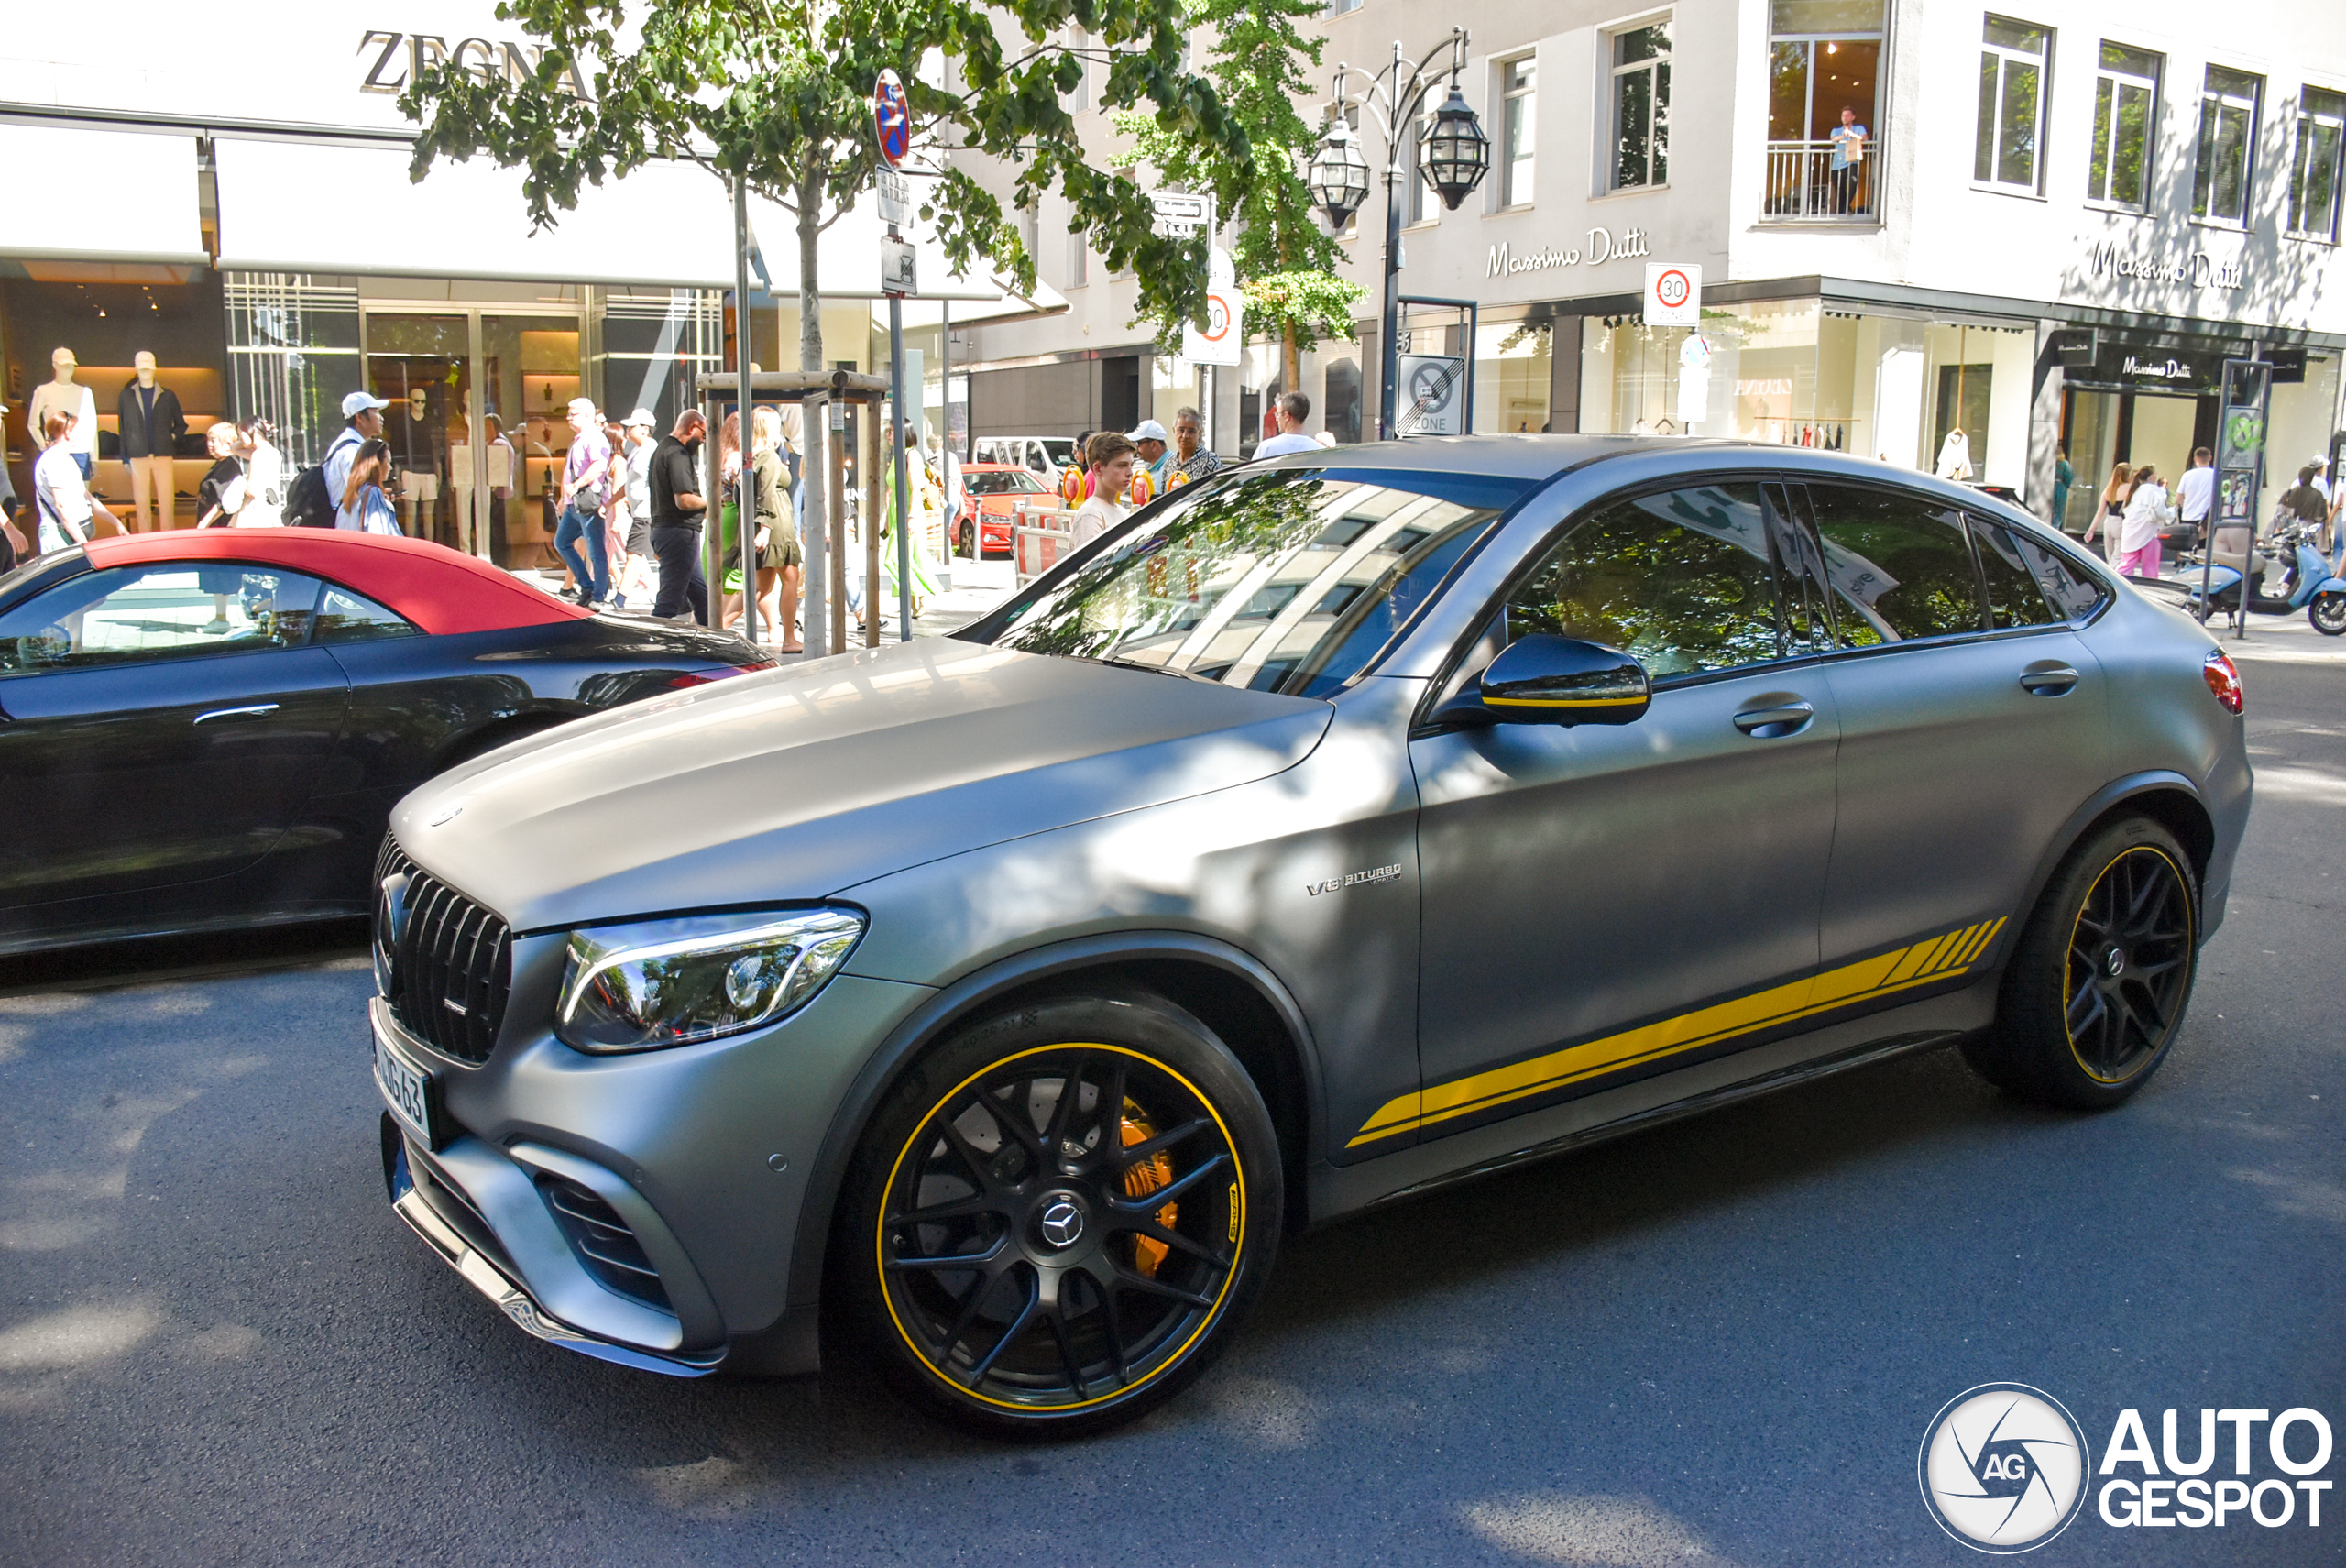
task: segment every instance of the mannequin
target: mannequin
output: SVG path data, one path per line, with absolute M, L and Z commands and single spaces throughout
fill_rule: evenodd
M 1967 481 L 1973 476 L 1968 439 L 1960 425 L 1949 430 L 1945 439 L 1934 471 L 1936 477 L 1958 482 Z
M 123 389 L 118 402 L 118 426 L 122 456 L 131 473 L 133 505 L 130 520 L 134 532 L 173 527 L 175 518 L 173 471 L 176 444 L 188 427 L 175 393 L 157 382 L 157 361 L 152 352 L 139 351 L 134 356 L 135 378 Z
M 431 538 L 441 488 L 441 446 L 446 437 L 428 387 L 417 386 L 410 391 L 400 429 L 392 430 L 387 418 L 386 438 L 391 442 L 400 471 L 400 500 L 403 512 L 403 525 L 409 537 Z
M 60 346 L 52 353 L 53 379 L 35 389 L 28 407 L 29 430 L 43 431 L 49 412 L 63 411 L 75 415 L 78 422 L 68 444 L 85 483 L 93 477 L 98 429 L 94 400 L 89 389 L 74 381 L 78 363 L 71 349 Z

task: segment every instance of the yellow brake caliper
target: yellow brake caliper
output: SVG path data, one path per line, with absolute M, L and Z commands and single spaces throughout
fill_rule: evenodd
M 1141 1199 L 1170 1184 L 1172 1174 L 1169 1152 L 1161 1150 L 1127 1169 L 1124 1179 L 1128 1198 Z M 1156 1135 L 1156 1130 L 1132 1098 L 1124 1101 L 1121 1134 L 1123 1146 L 1128 1148 L 1143 1143 Z M 1135 1267 L 1142 1276 L 1153 1279 L 1170 1251 L 1166 1244 L 1143 1235 L 1134 1240 Z M 1173 1228 L 1178 1215 L 1178 1204 L 1168 1204 L 1155 1214 L 1157 1223 L 1168 1229 Z

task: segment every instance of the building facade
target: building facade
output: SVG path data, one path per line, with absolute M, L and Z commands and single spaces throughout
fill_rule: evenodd
M 2194 445 L 2211 444 L 2222 359 L 2256 355 L 2276 360 L 2267 499 L 2339 433 L 2346 299 L 2324 289 L 2338 258 L 2346 121 L 2346 32 L 2326 0 L 2253 0 L 2220 31 L 2203 8 L 2161 0 L 2124 7 L 2055 0 L 2003 12 L 1903 0 L 1723 0 L 1636 9 L 1570 0 L 1529 8 L 1482 0 L 1341 0 L 1324 19 L 1327 82 L 1348 61 L 1354 88 L 1401 43 L 1414 58 L 1442 46 L 1454 22 L 1473 35 L 1461 85 L 1493 141 L 1489 176 L 1455 213 L 1413 177 L 1403 181 L 1403 296 L 1476 302 L 1473 323 L 1453 306 L 1404 307 L 1404 352 L 1472 356 L 1474 430 L 1682 433 L 1836 448 L 2008 488 L 2049 514 L 2056 455 L 2065 449 L 2077 476 L 2065 521 L 2082 528 L 2099 477 L 2122 459 L 2179 472 Z M 1099 297 L 1059 321 L 989 328 L 976 334 L 980 367 L 1130 362 L 1139 398 L 1097 401 L 1098 424 L 1162 405 L 1153 382 L 1183 386 L 1125 326 L 1131 302 L 1069 249 L 1064 280 L 1047 278 Z M 1376 433 L 1382 181 L 1353 224 L 1351 277 L 1370 289 L 1354 343 L 1322 346 L 1300 377 L 1330 430 L 1349 440 Z M 1260 344 L 1222 383 L 1215 444 L 1231 453 L 1250 447 L 1277 362 Z M 1646 328 L 1640 309 L 1649 262 L 1702 269 L 1700 325 Z M 1361 132 L 1377 172 L 1385 140 L 1371 111 Z

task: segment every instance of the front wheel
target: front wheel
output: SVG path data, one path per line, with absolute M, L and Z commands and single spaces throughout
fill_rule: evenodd
M 2324 635 L 2336 636 L 2346 634 L 2346 592 L 2333 591 L 2318 595 L 2308 606 L 2308 617 L 2313 627 Z
M 2198 891 L 2189 858 L 2165 828 L 2145 817 L 2110 822 L 2076 850 L 2046 888 L 2005 971 L 1995 1025 L 1964 1047 L 1972 1066 L 1992 1082 L 2024 1100 L 2085 1111 L 2115 1106 L 2136 1093 L 2165 1058 L 2182 1025 L 2197 971 Z
M 1139 993 L 1047 1000 L 959 1035 L 906 1075 L 876 1115 L 859 1151 L 833 1255 L 840 1263 L 839 1329 L 864 1340 L 892 1381 L 920 1403 L 957 1422 L 1003 1435 L 1064 1435 L 1117 1425 L 1173 1397 L 1220 1354 L 1268 1276 L 1285 1200 L 1277 1139 L 1262 1098 L 1240 1064 L 1204 1025 L 1161 997 Z
M 976 531 L 973 524 L 963 522 L 959 530 L 957 551 L 959 554 L 975 560 L 980 556 Z

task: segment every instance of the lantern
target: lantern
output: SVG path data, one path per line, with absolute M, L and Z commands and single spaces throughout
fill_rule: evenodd
M 1341 111 L 1332 119 L 1327 135 L 1309 166 L 1307 183 L 1314 198 L 1327 214 L 1333 228 L 1342 229 L 1366 198 L 1369 188 L 1369 169 L 1355 141 L 1352 129 Z
M 1478 187 L 1488 170 L 1490 156 L 1489 140 L 1473 109 L 1468 105 L 1453 77 L 1446 101 L 1435 114 L 1421 146 L 1420 166 L 1426 179 L 1450 210 L 1456 210 L 1462 202 Z

